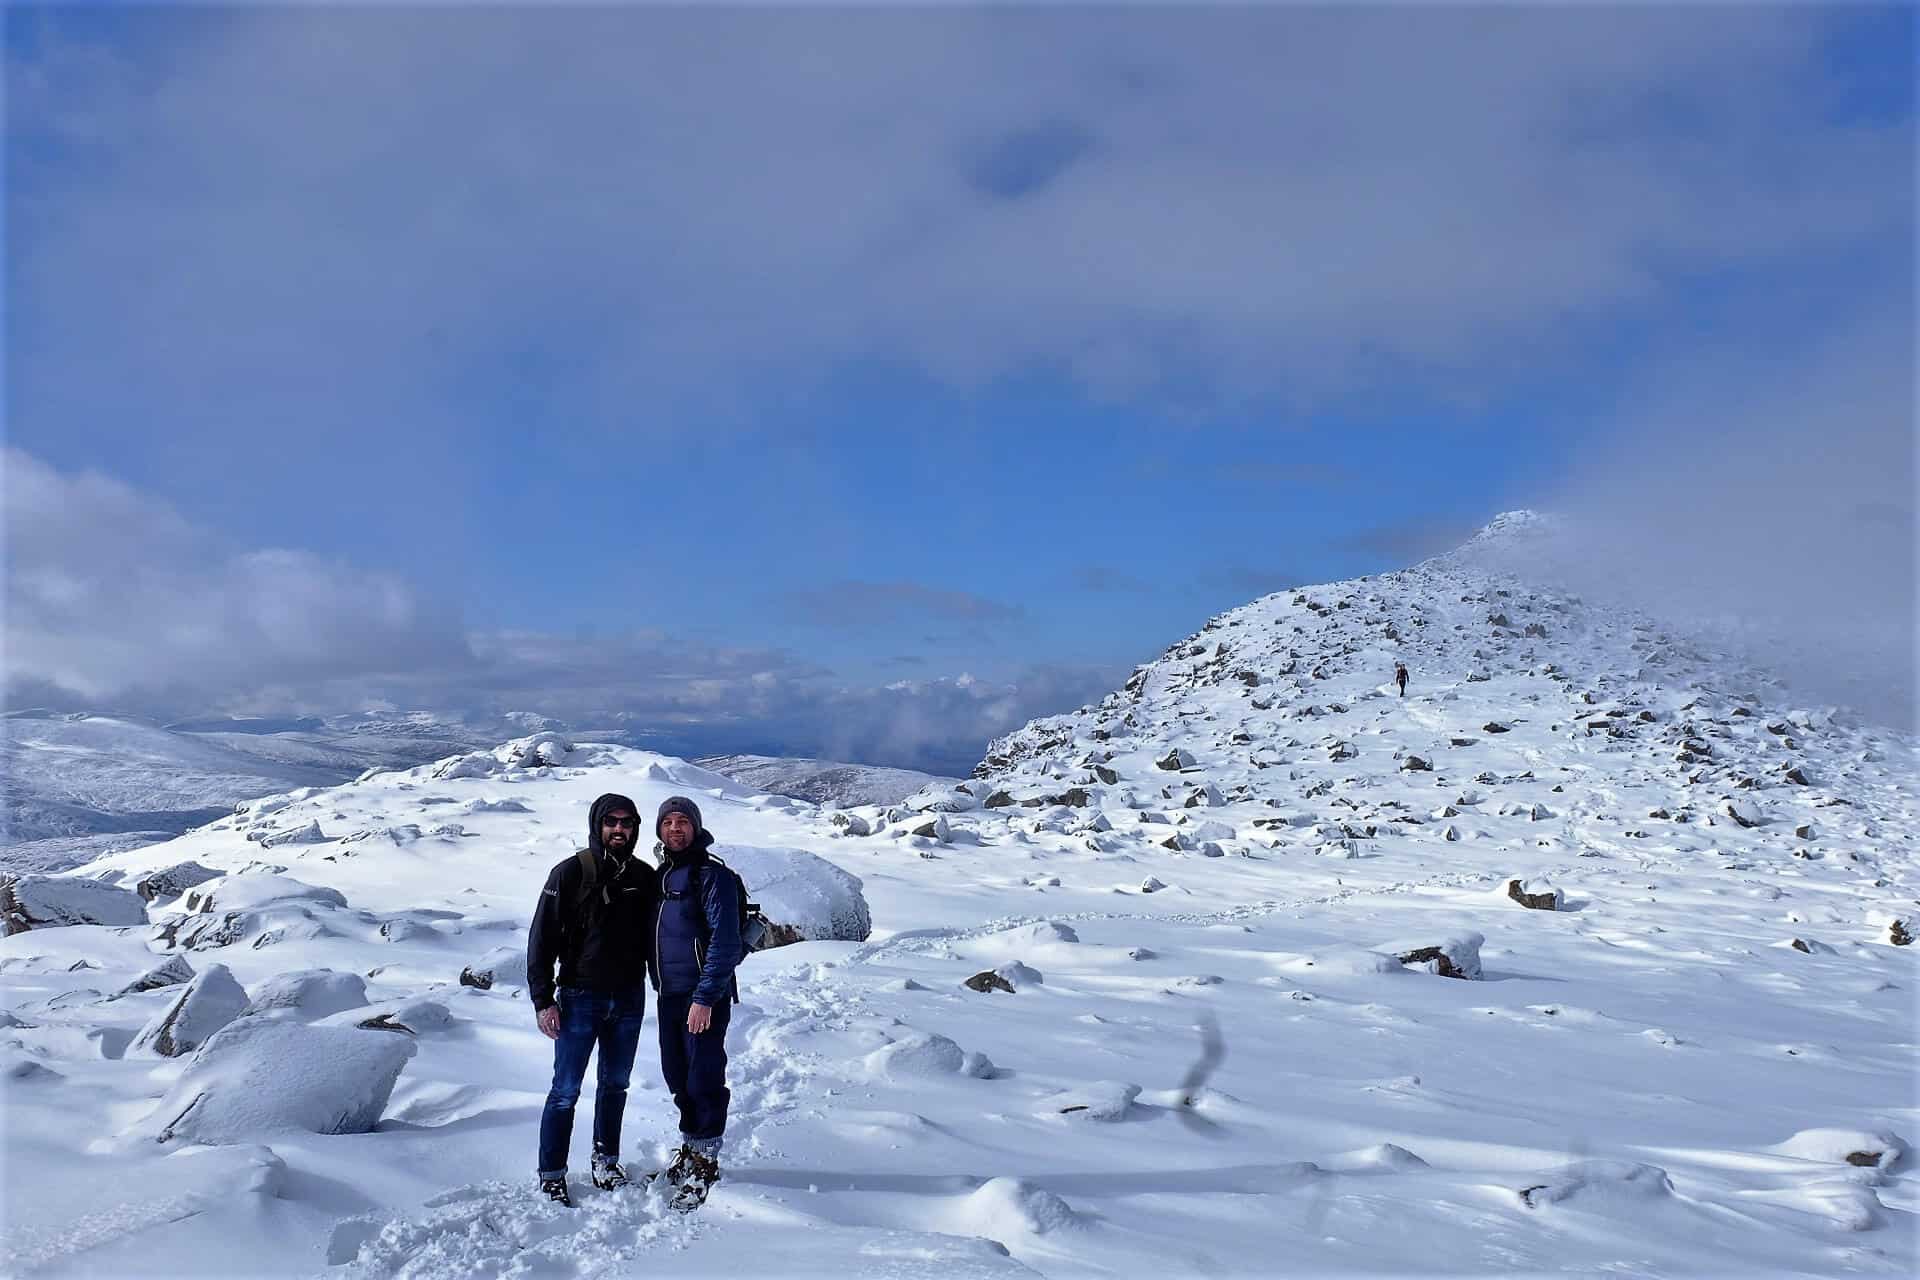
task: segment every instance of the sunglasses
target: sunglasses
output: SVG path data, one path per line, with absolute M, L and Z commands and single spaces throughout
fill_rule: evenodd
M 610 817 L 602 818 L 601 826 L 611 828 L 628 828 L 637 829 L 639 824 L 637 817 Z

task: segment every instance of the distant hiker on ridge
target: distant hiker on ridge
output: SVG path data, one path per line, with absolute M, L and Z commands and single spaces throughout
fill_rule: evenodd
M 720 1174 L 718 1163 L 731 1095 L 726 1083 L 726 1032 L 737 989 L 734 972 L 746 951 L 741 932 L 744 890 L 735 872 L 708 854 L 714 837 L 702 827 L 700 810 L 690 798 L 674 796 L 661 803 L 656 822 L 659 864 L 651 972 L 656 987 L 662 1076 L 678 1108 L 682 1144 L 664 1176 L 678 1186 L 671 1206 L 684 1212 L 700 1206 Z
M 539 1028 L 554 1044 L 554 1076 L 541 1117 L 537 1171 L 542 1193 L 558 1204 L 572 1206 L 565 1174 L 575 1109 L 590 1054 L 599 1051 L 590 1177 L 596 1187 L 610 1190 L 629 1181 L 619 1161 L 620 1136 L 630 1076 L 644 1016 L 645 970 L 650 951 L 655 886 L 646 866 L 634 857 L 639 822 L 637 806 L 627 797 L 609 793 L 598 797 L 590 808 L 588 846 L 551 869 L 537 906 L 528 940 L 528 982 Z
M 1395 665 L 1394 680 L 1398 687 L 1400 697 L 1404 698 L 1409 676 L 1408 670 L 1404 663 L 1397 661 Z

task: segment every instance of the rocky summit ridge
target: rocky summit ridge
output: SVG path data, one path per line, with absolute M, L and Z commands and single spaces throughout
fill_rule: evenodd
M 1298 854 L 1495 859 L 1517 871 L 1565 857 L 1632 861 L 1678 856 L 1738 870 L 1761 858 L 1835 863 L 1888 905 L 1880 924 L 1912 908 L 1913 740 L 1828 708 L 1798 707 L 1778 679 L 1644 616 L 1529 581 L 1516 571 L 1534 547 L 1560 541 L 1565 527 L 1553 517 L 1522 510 L 1500 516 L 1459 549 L 1400 571 L 1276 593 L 1220 614 L 1143 666 L 1102 702 L 1033 722 L 991 743 L 969 783 L 920 791 L 906 809 L 969 814 L 985 840 L 999 824 L 1078 831 L 1093 852 L 1142 851 L 1265 858 Z M 1411 671 L 1404 699 L 1392 683 L 1396 661 Z

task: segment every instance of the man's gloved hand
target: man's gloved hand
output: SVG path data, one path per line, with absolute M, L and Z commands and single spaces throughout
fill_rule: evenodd
M 541 1009 L 537 1015 L 537 1024 L 541 1032 L 549 1039 L 557 1039 L 558 1032 L 560 1027 L 560 1010 L 557 1004 Z

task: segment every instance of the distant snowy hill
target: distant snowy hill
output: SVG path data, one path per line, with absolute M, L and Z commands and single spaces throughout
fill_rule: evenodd
M 0 833 L 0 869 L 58 869 L 126 844 L 151 843 L 229 812 L 237 802 L 298 787 L 336 785 L 370 768 L 405 766 L 551 726 L 543 717 L 518 714 L 476 720 L 382 712 L 272 720 L 216 718 L 162 725 L 129 717 L 26 710 L 0 716 L 0 742 L 6 778 L 4 828 Z
M 1395 573 L 1278 593 L 1211 619 L 1096 705 L 1035 722 L 995 742 L 974 779 L 930 783 L 899 803 L 817 808 L 656 753 L 537 735 L 339 786 L 274 795 L 172 841 L 8 887 L 9 915 L 33 926 L 0 941 L 0 1063 L 8 1082 L 5 1167 L 35 1172 L 8 1187 L 7 1261 L 20 1274 L 143 1274 L 223 1267 L 250 1275 L 382 1277 L 762 1273 L 915 1277 L 1339 1274 L 1912 1275 L 1920 1261 L 1915 1155 L 1920 799 L 1913 737 L 1798 704 L 1766 676 L 1644 618 L 1532 583 L 1498 566 L 1507 541 L 1539 530 L 1514 516 L 1459 552 Z M 587 1126 L 575 1126 L 576 1210 L 533 1197 L 534 1132 L 552 1066 L 515 966 L 546 869 L 579 844 L 588 803 L 609 789 L 651 806 L 690 793 L 757 893 L 858 888 L 860 929 L 749 956 L 729 1037 L 733 1098 L 722 1181 L 698 1216 L 680 1218 L 644 1187 L 596 1194 L 581 1175 Z M 673 1116 L 643 1045 L 626 1118 L 628 1153 L 644 1168 L 673 1140 Z M 295 1088 L 247 1086 L 296 1065 Z
M 926 786 L 955 781 L 913 770 L 812 759 L 735 754 L 700 758 L 695 763 L 766 793 L 787 796 L 830 807 L 842 807 L 865 804 L 894 804 Z

